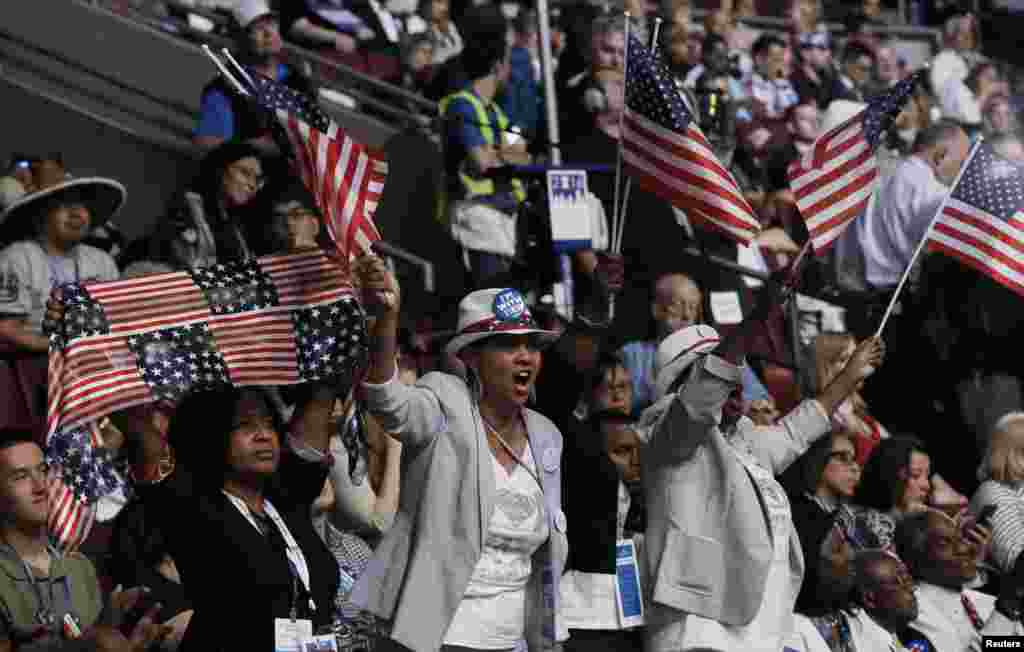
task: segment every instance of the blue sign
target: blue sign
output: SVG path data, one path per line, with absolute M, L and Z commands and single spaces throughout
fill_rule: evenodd
M 527 308 L 526 303 L 521 294 L 516 289 L 505 289 L 498 293 L 494 300 L 493 310 L 497 320 L 502 322 L 522 320 L 523 315 L 527 313 Z

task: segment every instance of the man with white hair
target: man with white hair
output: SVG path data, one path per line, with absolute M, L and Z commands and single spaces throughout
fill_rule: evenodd
M 640 418 L 639 434 L 646 447 L 643 458 L 648 520 L 645 544 L 651 585 L 646 613 L 647 651 L 656 652 L 755 650 L 777 652 L 793 634 L 793 606 L 802 581 L 804 565 L 785 493 L 774 478 L 831 428 L 829 415 L 882 361 L 882 344 L 874 338 L 863 343 L 834 381 L 817 397 L 803 402 L 775 426 L 760 428 L 741 415 L 741 362 L 753 317 L 739 326 L 724 344 L 714 329 L 700 325 L 682 329 L 660 343 L 656 360 L 655 403 Z

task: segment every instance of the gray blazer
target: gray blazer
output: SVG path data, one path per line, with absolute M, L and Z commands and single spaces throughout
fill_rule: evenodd
M 773 554 L 769 526 L 753 483 L 730 447 L 741 449 L 778 475 L 816 440 L 830 430 L 829 420 L 816 400 L 803 401 L 775 427 L 760 428 L 744 417 L 728 441 L 713 418 L 690 406 L 708 405 L 701 398 L 703 382 L 688 382 L 678 393 L 662 399 L 643 414 L 640 435 L 647 445 L 642 455 L 648 507 L 646 541 L 650 604 L 682 612 L 694 614 L 729 625 L 747 625 L 754 617 L 763 597 L 766 579 Z M 790 562 L 794 594 L 798 593 L 804 569 L 799 539 L 794 531 L 790 538 Z
M 390 638 L 416 652 L 436 652 L 463 597 L 480 555 L 495 503 L 495 481 L 483 422 L 467 384 L 457 376 L 437 372 L 428 374 L 412 387 L 394 381 L 381 385 L 364 385 L 368 407 L 386 431 L 396 434 L 403 443 L 400 506 L 391 529 L 385 535 L 368 566 L 353 588 L 351 601 L 389 622 Z M 567 554 L 566 523 L 560 500 L 562 436 L 552 422 L 540 414 L 525 408 L 523 412 L 532 453 L 540 471 L 551 535 L 533 556 L 533 572 L 527 586 L 526 639 L 531 652 L 555 648 L 560 579 Z

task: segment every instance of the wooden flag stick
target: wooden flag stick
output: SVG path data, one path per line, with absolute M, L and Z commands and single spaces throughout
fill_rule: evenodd
M 924 234 L 902 276 L 884 314 L 881 322 L 875 334 L 875 338 L 880 338 L 886 324 L 895 306 L 902 289 L 905 284 L 916 261 L 928 240 L 935 224 L 947 205 L 948 201 L 964 173 L 984 140 L 983 136 L 979 135 L 978 139 L 960 169 L 956 177 Z
M 232 74 L 216 54 L 207 45 L 203 43 L 202 48 L 203 52 L 207 55 L 218 69 L 221 74 L 236 91 L 245 97 L 250 94 Z
M 623 204 L 620 211 L 616 205 L 617 221 L 613 223 L 613 253 L 620 253 L 624 231 L 628 202 L 633 180 L 631 176 L 627 181 L 623 194 Z M 663 18 L 657 17 L 650 36 L 649 46 L 652 56 L 655 54 Z M 622 134 L 622 117 L 625 111 L 625 106 L 620 117 L 619 152 L 620 166 L 621 168 Z M 629 14 L 627 13 L 626 50 L 628 54 L 628 42 Z M 619 202 L 616 196 L 616 204 Z

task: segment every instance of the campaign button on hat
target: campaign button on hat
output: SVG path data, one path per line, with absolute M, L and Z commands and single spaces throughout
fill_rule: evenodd
M 516 290 L 511 288 L 502 291 L 495 296 L 493 307 L 495 317 L 499 322 L 520 320 L 527 311 L 526 302 L 520 293 Z
M 556 448 L 549 448 L 542 453 L 542 464 L 545 470 L 552 473 L 558 469 L 560 460 L 560 451 Z

